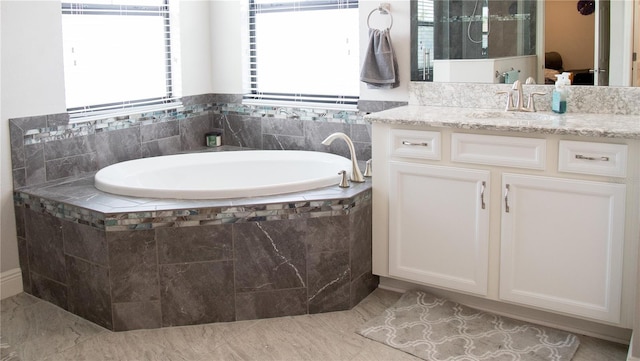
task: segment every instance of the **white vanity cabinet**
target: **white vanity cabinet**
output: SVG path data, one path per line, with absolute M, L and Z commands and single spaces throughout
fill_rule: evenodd
M 581 142 L 579 137 L 561 137 L 552 135 L 512 136 L 496 132 L 469 132 L 448 129 L 373 123 L 373 204 L 374 208 L 373 271 L 380 276 L 406 281 L 491 300 L 570 316 L 622 327 L 630 327 L 637 265 L 638 203 L 638 186 L 627 178 L 627 145 L 618 140 L 616 144 Z M 437 142 L 421 142 L 414 132 L 427 134 Z M 398 151 L 398 144 L 415 149 Z M 413 135 L 411 141 L 404 141 L 402 135 Z M 640 169 L 633 163 L 631 171 L 636 174 Z M 632 141 L 633 150 L 638 150 L 638 144 Z
M 488 171 L 429 165 L 404 161 L 390 161 L 389 166 L 390 176 L 389 199 L 389 274 L 394 276 L 480 295 L 487 295 L 489 223 L 489 213 L 486 205 L 488 198 L 488 187 L 490 175 Z
M 625 201 L 625 185 L 609 183 L 505 173 L 502 177 L 504 196 L 502 206 L 500 248 L 500 299 L 619 324 L 622 291 Z

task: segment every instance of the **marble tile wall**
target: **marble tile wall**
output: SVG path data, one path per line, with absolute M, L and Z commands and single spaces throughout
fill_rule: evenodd
M 370 129 L 361 116 L 367 113 L 407 104 L 399 102 L 360 101 L 359 111 L 282 107 L 272 107 L 242 104 L 242 96 L 231 94 L 206 94 L 182 98 L 183 109 L 128 115 L 70 124 L 68 113 L 10 119 L 11 156 L 14 188 L 35 185 L 58 179 L 96 171 L 111 164 L 132 159 L 179 153 L 205 147 L 204 134 L 216 130 L 223 132 L 223 144 L 255 149 L 280 149 L 328 151 L 345 156 L 349 156 L 347 146 L 337 141 L 329 147 L 321 146 L 320 141 L 332 132 L 341 131 L 351 136 L 354 141 L 359 159 L 364 162 L 371 157 Z
M 314 217 L 178 227 L 164 225 L 160 228 L 109 231 L 56 216 L 36 207 L 16 206 L 24 290 L 108 329 L 116 331 L 244 320 L 326 312 L 350 309 L 377 287 L 377 277 L 371 274 L 371 198 L 369 189 L 350 200 L 345 212 L 335 216 Z

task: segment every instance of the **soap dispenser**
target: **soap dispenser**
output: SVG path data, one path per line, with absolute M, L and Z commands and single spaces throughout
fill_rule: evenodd
M 569 77 L 570 73 L 564 72 L 561 74 L 554 75 L 558 78 L 555 83 L 555 88 L 552 94 L 552 111 L 560 114 L 565 113 L 567 108 L 567 92 L 568 94 L 567 86 L 571 85 Z

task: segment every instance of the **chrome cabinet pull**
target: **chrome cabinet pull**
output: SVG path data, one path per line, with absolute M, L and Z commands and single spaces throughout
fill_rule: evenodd
M 482 182 L 480 198 L 481 202 L 481 208 L 484 209 L 485 209 L 484 193 L 485 193 L 486 182 L 484 181 Z
M 508 201 L 508 196 L 510 188 L 510 185 L 508 184 L 506 184 L 505 189 L 505 195 L 504 199 L 505 203 L 505 209 L 506 213 L 509 213 L 510 209 Z
M 427 142 L 413 143 L 415 142 L 406 141 L 402 141 L 403 146 L 404 145 L 413 146 L 428 146 L 428 144 Z
M 609 161 L 610 159 L 610 158 L 605 156 L 597 157 L 591 157 L 580 154 L 576 154 L 575 157 L 576 159 L 587 160 L 592 160 Z

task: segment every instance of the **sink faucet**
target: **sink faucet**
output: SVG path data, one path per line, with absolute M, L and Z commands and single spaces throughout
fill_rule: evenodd
M 329 145 L 336 139 L 340 138 L 344 140 L 347 144 L 349 148 L 352 163 L 351 180 L 353 182 L 358 182 L 360 183 L 365 181 L 357 163 L 357 160 L 355 150 L 353 143 L 349 137 L 345 134 L 341 132 L 337 132 L 330 135 L 324 140 L 322 142 L 323 145 Z
M 501 91 L 496 94 L 507 94 L 507 103 L 504 111 L 517 111 L 532 112 L 536 112 L 534 100 L 534 95 L 543 95 L 546 93 L 540 92 L 531 92 L 529 95 L 527 104 L 525 107 L 524 102 L 523 87 L 521 82 L 517 79 L 513 84 L 510 91 Z M 532 78 L 528 78 L 526 84 L 535 84 Z M 515 96 L 515 102 L 513 101 Z

